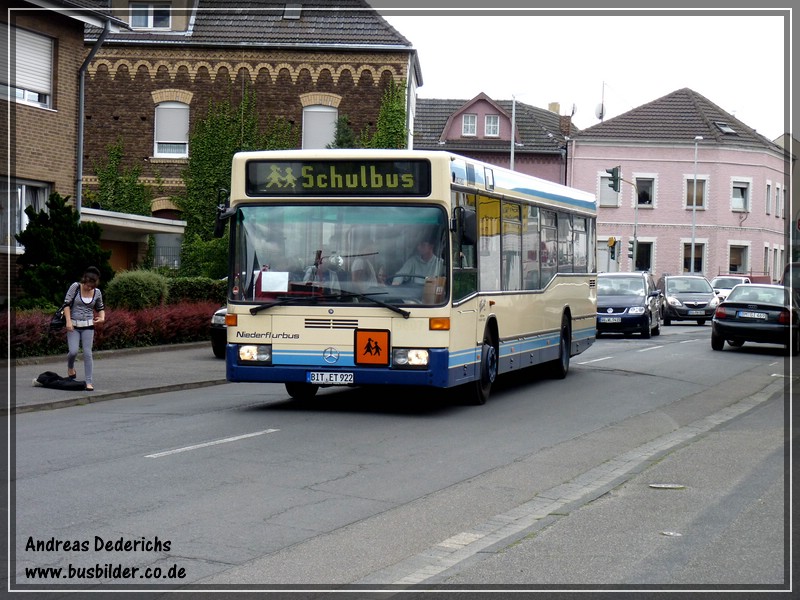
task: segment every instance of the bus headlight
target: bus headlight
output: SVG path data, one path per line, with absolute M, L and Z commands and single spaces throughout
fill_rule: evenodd
M 429 359 L 429 351 L 425 349 L 393 348 L 392 361 L 393 365 L 399 367 L 424 367 L 428 365 Z
M 257 362 L 265 364 L 270 364 L 272 359 L 272 352 L 271 345 L 240 345 L 238 351 L 238 357 L 241 362 Z

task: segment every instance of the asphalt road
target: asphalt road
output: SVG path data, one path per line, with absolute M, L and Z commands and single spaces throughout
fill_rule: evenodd
M 778 347 L 752 346 L 712 353 L 708 327 L 672 326 L 653 339 L 604 338 L 574 360 L 567 380 L 555 382 L 532 373 L 503 381 L 484 407 L 463 407 L 444 395 L 327 388 L 307 406 L 290 402 L 282 386 L 235 384 L 159 393 L 14 416 L 14 582 L 25 590 L 53 581 L 25 569 L 40 567 L 63 568 L 57 585 L 156 585 L 163 589 L 195 585 L 203 589 L 278 589 L 285 585 L 372 588 L 502 585 L 526 589 L 530 586 L 700 586 L 727 583 L 781 588 L 786 574 L 785 404 L 786 360 Z M 69 568 L 111 565 L 140 569 L 131 579 L 102 569 L 98 580 L 69 576 Z M 64 549 L 66 540 L 89 544 L 87 550 Z M 651 489 L 650 483 L 677 483 L 680 489 Z M 143 577 L 146 568 L 161 570 L 157 579 Z

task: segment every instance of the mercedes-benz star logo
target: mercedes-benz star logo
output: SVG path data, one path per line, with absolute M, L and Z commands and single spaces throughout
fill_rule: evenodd
M 323 352 L 323 359 L 326 363 L 331 364 L 338 362 L 340 356 L 338 351 L 333 347 L 327 347 Z

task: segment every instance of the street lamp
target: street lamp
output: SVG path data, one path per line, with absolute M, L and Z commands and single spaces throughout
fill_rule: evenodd
M 695 250 L 696 240 L 695 235 L 696 219 L 697 197 L 697 166 L 698 144 L 699 141 L 703 140 L 703 137 L 698 135 L 694 139 L 694 170 L 693 193 L 692 218 L 691 243 L 690 273 L 694 273 L 695 257 Z
M 515 163 L 515 138 L 516 100 L 514 95 L 512 95 L 512 107 L 511 130 L 510 159 L 510 170 L 514 171 Z

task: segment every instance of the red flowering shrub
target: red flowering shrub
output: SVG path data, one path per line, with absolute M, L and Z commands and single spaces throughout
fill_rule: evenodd
M 211 315 L 219 308 L 219 303 L 206 301 L 163 306 L 138 310 L 116 309 L 106 309 L 106 321 L 95 326 L 94 350 L 104 350 L 138 346 L 160 345 L 208 340 Z M 49 328 L 51 314 L 37 310 L 18 311 L 11 315 L 10 342 L 12 358 L 61 354 L 67 354 L 66 329 L 50 333 Z M 0 320 L 0 341 L 4 352 L 8 345 L 8 315 L 4 314 Z

